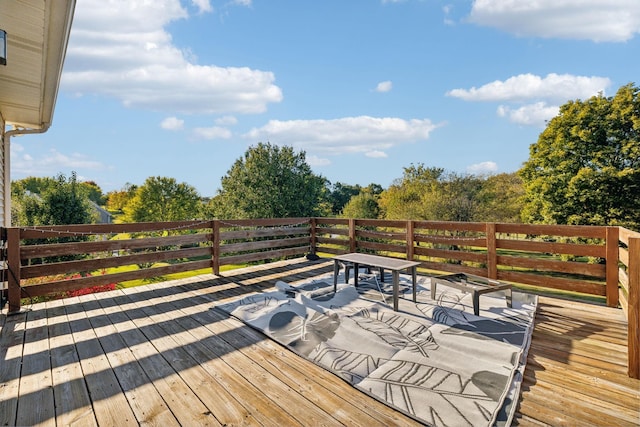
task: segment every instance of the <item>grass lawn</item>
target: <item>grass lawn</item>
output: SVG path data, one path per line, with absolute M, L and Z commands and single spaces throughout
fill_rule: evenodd
M 153 278 L 138 279 L 119 283 L 117 287 L 126 288 L 164 281 L 180 279 L 206 274 L 212 273 L 212 269 L 210 268 L 203 269 L 165 275 Z M 107 274 L 132 271 L 140 269 L 134 265 L 132 266 L 127 266 L 109 269 L 107 270 Z M 248 266 L 246 265 L 238 265 L 231 264 L 219 267 L 221 272 Z M 154 266 L 164 266 L 169 265 L 168 263 L 158 263 Z

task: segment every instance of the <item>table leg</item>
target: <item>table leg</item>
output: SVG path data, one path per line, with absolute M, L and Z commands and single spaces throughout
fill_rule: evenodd
M 339 267 L 339 262 L 338 260 L 334 260 L 334 275 L 333 279 L 334 285 L 334 293 L 337 292 L 337 280 L 339 273 L 340 265 Z
M 480 293 L 474 290 L 473 292 L 472 290 L 473 305 L 474 315 L 479 316 L 479 301 Z
M 394 270 L 392 271 L 393 293 L 393 297 L 394 311 L 398 311 L 399 289 L 399 272 L 398 270 Z
M 416 280 L 417 278 L 416 267 L 412 267 L 411 270 L 412 270 L 412 274 L 413 292 L 413 302 L 416 302 L 417 295 L 416 294 Z
M 359 268 L 359 264 L 354 262 L 353 264 L 354 266 L 354 285 L 357 289 L 358 285 Z

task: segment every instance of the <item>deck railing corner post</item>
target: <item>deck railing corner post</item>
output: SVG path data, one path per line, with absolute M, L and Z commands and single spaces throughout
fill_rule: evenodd
M 413 220 L 408 220 L 406 227 L 406 259 L 412 261 L 414 258 L 414 230 L 415 224 Z
M 353 253 L 357 251 L 356 230 L 356 220 L 353 218 L 349 218 L 349 224 L 348 222 L 349 230 L 349 251 Z
M 8 293 L 8 313 L 11 314 L 16 313 L 20 311 L 21 290 L 20 253 L 20 229 L 15 227 L 7 228 L 7 271 Z
M 496 223 L 485 223 L 486 242 L 487 252 L 487 277 L 491 279 L 497 279 L 497 250 L 496 227 Z
M 628 246 L 629 254 L 628 277 L 628 342 L 628 374 L 630 378 L 640 379 L 640 238 L 636 237 L 630 237 Z
M 619 235 L 619 227 L 613 226 L 608 226 L 606 229 L 606 256 L 605 263 L 606 273 L 606 304 L 610 307 L 617 307 L 619 303 Z
M 309 255 L 314 256 L 315 256 L 317 250 L 316 245 L 317 244 L 316 239 L 316 230 L 317 218 L 313 217 L 309 217 L 310 235 L 310 246 Z
M 212 246 L 213 268 L 213 274 L 217 276 L 220 272 L 220 221 L 215 218 L 212 222 Z

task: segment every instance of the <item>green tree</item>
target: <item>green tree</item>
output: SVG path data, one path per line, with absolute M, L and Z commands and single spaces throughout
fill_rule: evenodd
M 80 183 L 80 188 L 86 193 L 88 198 L 95 203 L 100 206 L 105 205 L 106 199 L 99 185 L 93 181 L 85 181 Z
M 526 222 L 563 224 L 620 225 L 637 229 L 640 224 L 640 200 L 637 196 L 640 192 L 640 90 L 631 83 L 620 88 L 614 97 L 606 97 L 601 94 L 584 101 L 571 101 L 560 107 L 560 114 L 551 120 L 535 144 L 531 145 L 529 158 L 520 171 L 525 186 L 525 204 L 523 210 L 523 218 Z
M 368 192 L 361 192 L 350 199 L 343 209 L 340 216 L 344 218 L 353 218 L 376 219 L 380 216 L 380 209 L 377 198 L 376 196 Z
M 46 177 L 28 177 L 20 180 L 12 181 L 11 184 L 12 197 L 19 198 L 31 194 L 43 194 L 49 189 L 55 186 L 57 181 L 56 178 Z
M 74 171 L 68 180 L 65 175 L 60 174 L 53 179 L 29 180 L 29 182 L 35 182 L 46 183 L 37 188 L 30 187 L 40 193 L 29 193 L 17 198 L 16 205 L 20 207 L 17 216 L 17 224 L 30 226 L 39 225 L 59 225 L 92 223 L 95 219 L 93 210 L 89 204 L 86 194 L 80 187 Z
M 243 219 L 299 217 L 326 215 L 332 211 L 328 201 L 327 179 L 314 174 L 306 161 L 305 151 L 295 153 L 293 148 L 287 146 L 281 147 L 267 143 L 260 143 L 256 146 L 250 147 L 241 158 L 237 159 L 221 181 L 221 188 L 209 204 L 208 213 L 214 217 L 226 219 L 232 218 Z
M 432 211 L 435 219 L 447 221 L 475 221 L 479 220 L 481 201 L 479 195 L 483 187 L 483 178 L 472 175 L 462 175 L 454 173 L 449 173 L 441 180 L 429 199 L 425 200 L 425 203 L 432 206 Z
M 444 168 L 426 167 L 422 164 L 412 165 L 404 169 L 403 177 L 395 180 L 389 188 L 381 193 L 379 201 L 384 219 L 413 219 L 417 220 L 438 219 L 433 205 L 427 202 L 434 198 L 440 184 L 440 180 L 444 175 Z
M 202 204 L 199 194 L 195 188 L 185 183 L 178 183 L 174 178 L 160 177 L 148 177 L 143 185 L 138 188 L 133 196 L 124 207 L 124 219 L 129 222 L 158 222 L 194 219 L 200 217 Z
M 337 182 L 331 186 L 331 190 L 329 192 L 329 202 L 331 203 L 332 215 L 343 215 L 343 210 L 353 197 L 357 196 L 362 193 L 366 193 L 371 196 L 373 196 L 377 203 L 377 197 L 382 193 L 383 189 L 379 184 L 372 183 L 365 187 L 361 187 L 359 184 L 351 185 L 339 182 Z
M 345 206 L 350 200 L 353 197 L 357 195 L 362 191 L 362 187 L 359 185 L 351 185 L 339 182 L 337 182 L 330 187 L 332 187 L 329 196 L 330 201 L 332 209 L 332 214 L 337 215 L 342 211 Z
M 520 205 L 518 199 L 520 192 L 519 180 L 506 174 L 486 177 L 448 172 L 441 168 L 429 167 L 419 164 L 404 169 L 404 176 L 400 179 L 396 179 L 392 185 L 380 194 L 379 201 L 383 218 L 390 219 L 439 220 L 444 221 L 496 221 L 511 220 L 520 213 Z M 509 184 L 504 189 L 499 186 Z M 507 202 L 510 206 L 502 206 Z
M 514 173 L 503 173 L 489 176 L 485 178 L 482 188 L 478 194 L 479 204 L 478 221 L 515 223 L 521 221 L 521 215 L 524 192 L 523 181 L 515 171 Z
M 129 200 L 133 198 L 138 188 L 139 187 L 130 183 L 126 183 L 124 187 L 120 190 L 116 190 L 108 192 L 106 196 L 106 207 L 109 211 L 116 212 L 122 212 Z
M 76 172 L 72 172 L 71 177 L 60 174 L 53 178 L 28 179 L 15 185 L 16 192 L 12 194 L 12 200 L 15 210 L 12 209 L 12 221 L 15 225 L 22 226 L 60 225 L 93 223 L 96 219 L 95 212 L 90 205 L 86 192 L 81 189 L 77 181 Z M 72 236 L 67 236 L 58 238 L 38 239 L 32 243 L 65 243 L 87 241 L 88 237 L 82 234 Z M 65 255 L 40 259 L 31 259 L 32 263 L 67 261 L 84 258 L 84 255 Z

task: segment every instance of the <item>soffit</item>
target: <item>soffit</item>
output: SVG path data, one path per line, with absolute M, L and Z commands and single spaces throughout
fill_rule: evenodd
M 59 86 L 76 0 L 0 0 L 0 29 L 7 31 L 7 66 L 0 66 L 0 113 L 8 125 L 38 129 L 45 128 L 51 123 Z

